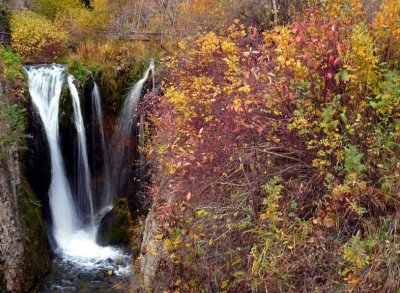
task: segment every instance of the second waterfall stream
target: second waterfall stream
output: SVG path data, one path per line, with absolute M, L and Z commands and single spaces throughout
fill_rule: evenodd
M 93 92 L 96 112 L 101 129 L 102 156 L 105 161 L 104 171 L 106 180 L 103 187 L 103 191 L 95 195 L 91 171 L 89 166 L 87 140 L 84 121 L 79 93 L 76 87 L 74 77 L 68 74 L 65 65 L 51 64 L 53 65 L 34 65 L 25 67 L 29 82 L 29 90 L 34 108 L 40 118 L 47 140 L 49 148 L 51 165 L 51 180 L 48 192 L 49 204 L 51 212 L 51 220 L 49 232 L 55 243 L 55 251 L 58 256 L 65 260 L 87 268 L 95 267 L 102 261 L 113 259 L 126 259 L 125 269 L 129 271 L 129 256 L 120 249 L 111 247 L 102 247 L 96 243 L 96 236 L 101 216 L 112 207 L 116 195 L 109 192 L 117 192 L 119 182 L 110 182 L 110 177 L 121 178 L 116 172 L 121 168 L 121 160 L 118 153 L 117 157 L 108 154 L 103 131 L 103 119 L 101 111 L 99 90 L 96 84 Z M 77 169 L 76 178 L 68 178 L 61 149 L 59 121 L 61 100 L 64 85 L 68 85 L 70 95 L 72 99 L 73 118 L 76 135 L 76 144 L 77 155 L 73 164 Z M 140 98 L 143 86 L 149 75 L 150 71 L 154 71 L 154 65 L 152 61 L 150 66 L 141 80 L 133 86 L 127 97 L 122 110 L 112 144 L 116 144 L 118 139 L 126 139 L 131 133 L 134 118 L 133 114 Z M 70 182 L 74 182 L 77 186 L 73 189 Z M 102 204 L 96 206 L 94 202 Z

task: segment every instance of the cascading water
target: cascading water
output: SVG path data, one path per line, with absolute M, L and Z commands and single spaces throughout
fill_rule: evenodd
M 111 164 L 112 168 L 111 185 L 112 199 L 114 200 L 115 196 L 118 195 L 122 186 L 126 180 L 126 175 L 123 171 L 123 160 L 127 145 L 126 143 L 127 139 L 131 137 L 132 128 L 133 124 L 136 119 L 133 114 L 136 109 L 140 99 L 143 87 L 149 76 L 150 72 L 154 75 L 154 60 L 151 60 L 149 66 L 144 75 L 131 89 L 125 99 L 123 107 L 119 116 L 116 132 L 113 136 L 112 141 L 112 149 Z
M 77 230 L 78 226 L 77 217 L 73 199 L 71 193 L 71 189 L 66 177 L 63 159 L 61 154 L 59 136 L 59 122 L 58 118 L 61 93 L 62 88 L 65 77 L 65 66 L 55 65 L 46 67 L 36 66 L 26 67 L 29 79 L 29 89 L 32 99 L 32 101 L 38 112 L 44 127 L 49 145 L 51 162 L 52 174 L 51 182 L 49 190 L 49 197 L 53 226 L 53 234 L 56 241 L 60 246 L 71 235 Z
M 113 200 L 111 194 L 110 185 L 110 181 L 109 160 L 106 143 L 104 132 L 104 122 L 101 104 L 101 98 L 100 91 L 98 85 L 94 82 L 91 98 L 92 98 L 92 110 L 95 122 L 97 122 L 100 136 L 102 157 L 103 162 L 104 185 L 101 203 L 101 207 L 99 213 L 99 217 L 100 217 L 110 210 L 112 207 Z
M 74 114 L 74 121 L 77 132 L 78 142 L 78 162 L 77 166 L 78 170 L 77 187 L 77 202 L 79 207 L 78 210 L 80 212 L 81 218 L 84 223 L 88 221 L 85 217 L 89 216 L 89 220 L 92 232 L 90 233 L 95 234 L 94 212 L 91 179 L 88 160 L 85 128 L 81 109 L 78 91 L 74 83 L 74 77 L 69 74 L 68 79 L 69 87 L 72 99 Z
M 31 95 L 33 104 L 39 115 L 45 131 L 49 146 L 51 163 L 51 183 L 48 191 L 52 220 L 52 228 L 51 232 L 54 237 L 57 248 L 57 256 L 54 262 L 53 272 L 48 283 L 44 285 L 42 293 L 70 291 L 76 292 L 77 288 L 73 283 L 77 281 L 76 276 L 87 270 L 101 274 L 110 270 L 117 275 L 123 275 L 130 274 L 129 264 L 130 256 L 117 249 L 109 247 L 101 247 L 96 244 L 96 235 L 99 222 L 95 217 L 96 213 L 91 175 L 89 167 L 86 135 L 84 121 L 78 91 L 75 85 L 73 76 L 67 75 L 65 65 L 31 65 L 25 68 L 29 79 L 29 91 Z M 132 126 L 136 118 L 133 114 L 138 104 L 144 84 L 152 71 L 154 85 L 154 63 L 152 60 L 143 77 L 133 86 L 125 100 L 118 122 L 116 132 L 113 136 L 111 148 L 112 156 L 108 157 L 104 129 L 100 93 L 96 83 L 93 88 L 92 97 L 93 107 L 99 128 L 105 179 L 98 215 L 102 215 L 112 207 L 121 183 L 126 179 L 121 171 L 123 167 L 123 157 L 127 147 L 126 143 L 131 137 Z M 71 186 L 67 177 L 60 145 L 59 122 L 59 113 L 61 94 L 65 80 L 68 80 L 74 114 L 74 123 L 77 133 L 78 156 L 75 165 L 78 169 L 72 181 L 77 183 L 76 192 L 72 192 Z M 140 116 L 139 145 L 144 146 L 144 116 Z M 91 281 L 89 286 L 93 289 L 99 281 Z M 139 162 L 143 166 L 143 156 Z
M 49 191 L 49 197 L 53 226 L 52 233 L 56 242 L 59 254 L 65 259 L 86 267 L 90 267 L 102 260 L 125 257 L 119 250 L 108 247 L 102 247 L 96 244 L 96 224 L 93 220 L 94 214 L 91 196 L 90 176 L 86 148 L 86 139 L 78 92 L 73 82 L 73 77 L 69 75 L 68 80 L 73 102 L 75 124 L 77 131 L 79 154 L 79 164 L 84 186 L 81 196 L 86 198 L 82 199 L 72 194 L 70 184 L 67 178 L 60 147 L 59 132 L 59 109 L 61 93 L 66 76 L 66 67 L 61 65 L 49 65 L 45 66 L 26 66 L 29 82 L 29 91 L 31 95 L 33 104 L 38 112 L 46 133 L 50 151 L 52 175 Z M 89 205 L 83 208 L 78 202 L 84 202 Z M 84 217 L 90 218 L 89 225 Z M 85 215 L 79 218 L 80 213 Z

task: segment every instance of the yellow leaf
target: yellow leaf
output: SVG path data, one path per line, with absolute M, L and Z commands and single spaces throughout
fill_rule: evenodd
M 155 238 L 153 239 L 160 240 L 162 239 L 164 235 L 162 234 L 157 234 L 159 235 L 155 235 L 154 237 Z
M 229 280 L 224 280 L 221 284 L 221 289 L 223 289 L 227 287 L 229 283 Z
M 166 239 L 164 242 L 164 247 L 168 250 L 172 250 L 174 248 L 173 245 L 172 241 L 170 239 Z

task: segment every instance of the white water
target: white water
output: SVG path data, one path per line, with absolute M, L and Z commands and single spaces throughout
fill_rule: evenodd
M 113 198 L 119 193 L 122 184 L 124 184 L 126 179 L 123 171 L 123 160 L 126 149 L 126 143 L 127 138 L 131 137 L 133 123 L 136 121 L 136 116 L 133 114 L 137 107 L 140 100 L 143 87 L 149 76 L 151 71 L 153 75 L 153 84 L 154 82 L 154 60 L 151 60 L 149 66 L 144 75 L 131 89 L 125 99 L 123 107 L 119 116 L 117 128 L 112 140 L 112 149 L 110 153 L 112 153 L 111 161 L 112 169 L 112 178 L 111 176 L 112 189 L 111 187 Z
M 29 80 L 29 89 L 33 103 L 40 117 L 46 133 L 50 151 L 52 177 L 49 192 L 49 197 L 53 226 L 52 232 L 58 246 L 58 250 L 65 259 L 82 266 L 96 266 L 99 260 L 111 259 L 125 257 L 121 251 L 108 247 L 101 247 L 96 244 L 95 234 L 97 229 L 93 220 L 93 205 L 91 197 L 91 186 L 85 187 L 82 196 L 87 197 L 83 200 L 90 205 L 89 212 L 91 222 L 89 227 L 84 219 L 78 217 L 80 205 L 75 204 L 80 200 L 74 200 L 75 196 L 71 192 L 70 184 L 67 179 L 63 160 L 60 149 L 59 128 L 59 110 L 61 93 L 66 76 L 65 66 L 59 65 L 50 65 L 46 66 L 31 66 L 26 68 Z M 77 129 L 79 154 L 83 173 L 83 182 L 90 183 L 90 175 L 87 161 L 86 138 L 78 93 L 73 81 L 73 77 L 69 75 L 68 80 L 73 101 L 75 125 Z
M 101 210 L 100 208 L 99 215 L 102 216 L 111 209 L 113 204 L 113 198 L 111 195 L 110 182 L 109 159 L 107 149 L 105 137 L 104 132 L 104 122 L 101 104 L 101 97 L 99 88 L 97 84 L 98 83 L 94 83 L 92 94 L 92 98 L 93 112 L 99 126 L 99 130 L 101 143 L 101 147 L 103 162 L 103 171 L 105 178 L 105 182 L 104 182 Z
M 90 217 L 89 219 L 92 231 L 91 232 L 95 235 L 93 200 L 91 178 L 89 167 L 87 151 L 87 146 L 85 128 L 80 103 L 78 91 L 74 83 L 74 77 L 71 75 L 68 76 L 68 82 L 71 95 L 74 113 L 74 121 L 77 132 L 78 144 L 78 156 L 77 169 L 78 173 L 77 184 L 77 203 L 79 207 L 79 211 L 83 222 L 86 222 L 86 216 Z
M 73 76 L 67 76 L 65 65 L 47 65 L 45 66 L 30 66 L 25 68 L 29 79 L 29 89 L 33 104 L 39 115 L 43 125 L 49 145 L 51 164 L 51 182 L 48 193 L 52 219 L 52 231 L 57 247 L 57 253 L 62 260 L 82 269 L 103 270 L 110 267 L 109 259 L 124 260 L 122 265 L 111 264 L 115 274 L 125 275 L 130 273 L 130 257 L 120 250 L 109 247 L 102 247 L 96 244 L 96 235 L 98 222 L 95 218 L 96 211 L 94 207 L 91 175 L 89 167 L 86 135 L 78 91 L 75 85 Z M 101 109 L 101 98 L 97 85 L 93 88 L 92 100 L 99 127 L 101 146 L 103 154 L 105 182 L 99 214 L 108 211 L 118 193 L 120 184 L 124 179 L 125 174 L 121 171 L 124 167 L 123 160 L 126 149 L 126 143 L 131 137 L 132 127 L 137 115 L 133 115 L 138 105 L 143 87 L 151 71 L 153 75 L 153 85 L 154 83 L 154 64 L 153 60 L 144 75 L 132 88 L 126 98 L 119 119 L 110 150 L 113 156 L 108 157 L 104 129 L 103 115 Z M 78 171 L 72 181 L 77 183 L 77 193 L 71 192 L 71 185 L 67 178 L 60 146 L 59 129 L 59 117 L 60 99 L 63 86 L 67 79 L 71 95 L 74 112 L 73 118 L 77 133 L 78 159 L 72 165 L 77 166 Z M 140 116 L 140 134 L 139 143 L 143 147 L 144 139 L 144 116 Z M 140 157 L 140 165 L 143 166 L 143 157 Z M 113 166 L 113 170 L 109 170 L 108 166 Z
M 62 87 L 65 77 L 65 66 L 53 65 L 48 67 L 28 67 L 27 71 L 29 79 L 29 90 L 34 104 L 40 116 L 45 130 L 49 145 L 51 162 L 52 176 L 49 191 L 49 199 L 53 223 L 53 234 L 58 244 L 62 244 L 65 237 L 74 233 L 78 229 L 77 215 L 71 193 L 71 190 L 65 174 L 64 164 L 60 149 L 59 134 L 59 106 Z

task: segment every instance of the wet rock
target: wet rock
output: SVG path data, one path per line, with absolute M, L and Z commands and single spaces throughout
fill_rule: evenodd
M 27 181 L 39 198 L 43 206 L 42 211 L 47 222 L 51 222 L 50 206 L 48 194 L 51 178 L 51 170 L 50 153 L 46 136 L 41 122 L 39 116 L 33 108 L 33 105 L 30 103 L 26 106 L 28 115 L 27 131 L 30 135 L 26 142 L 26 150 L 23 155 L 22 161 L 24 162 L 24 167 Z
M 101 221 L 97 237 L 97 243 L 104 246 L 108 245 L 129 244 L 130 234 L 130 228 L 132 223 L 126 199 L 122 198 L 117 201 L 117 203 L 113 209 L 105 215 Z
M 123 265 L 124 261 L 122 258 L 116 258 L 115 260 L 115 264 L 118 266 Z
M 99 260 L 97 264 L 89 267 L 83 266 L 79 263 L 67 261 L 60 256 L 56 256 L 53 262 L 52 268 L 50 272 L 44 279 L 42 288 L 38 291 L 41 293 L 54 293 L 58 292 L 63 293 L 75 292 L 84 293 L 103 293 L 110 292 L 115 293 L 119 292 L 116 288 L 117 285 L 123 282 L 128 282 L 132 276 L 118 274 L 118 266 L 111 266 L 106 259 Z M 124 264 L 126 268 L 129 263 L 129 257 Z M 110 269 L 112 272 L 112 277 L 107 274 Z M 124 289 L 122 292 L 127 292 Z
M 81 280 L 88 281 L 93 279 L 93 277 L 91 273 L 92 272 L 82 272 L 78 275 L 78 279 Z

